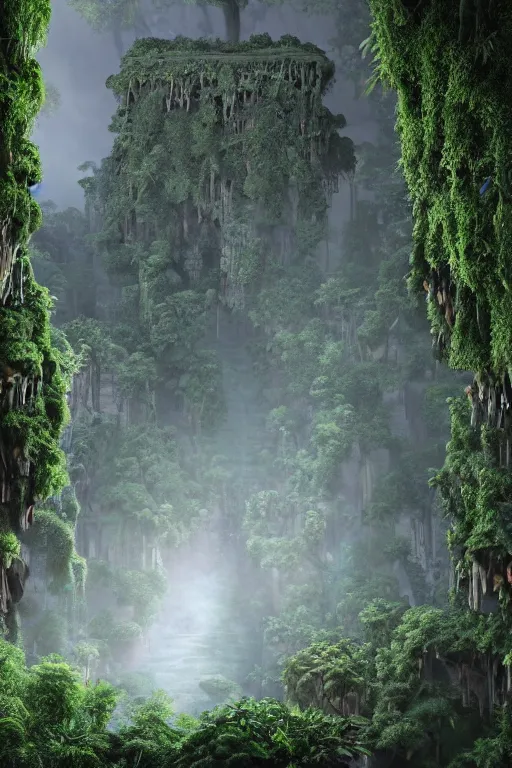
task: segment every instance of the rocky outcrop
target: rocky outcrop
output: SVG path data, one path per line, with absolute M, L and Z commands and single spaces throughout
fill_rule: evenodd
M 16 558 L 8 568 L 4 564 L 0 564 L 0 613 L 6 615 L 12 605 L 15 605 L 21 601 L 24 593 L 25 583 L 29 575 L 29 568 L 22 558 Z

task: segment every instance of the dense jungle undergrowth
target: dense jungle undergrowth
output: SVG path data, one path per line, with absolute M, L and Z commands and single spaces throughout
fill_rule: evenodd
M 351 78 L 379 126 L 378 141 L 359 145 L 343 136 L 346 120 L 323 105 L 335 68 L 322 51 L 293 37 L 253 36 L 248 42 L 142 38 L 122 57 L 120 71 L 106 82 L 119 103 L 111 125 L 115 138 L 112 154 L 99 165 L 84 163 L 85 212 L 42 204 L 42 213 L 27 189 L 41 177 L 37 150 L 26 138 L 43 97 L 39 68 L 31 56 L 45 35 L 50 5 L 44 0 L 21 0 L 0 19 L 5 90 L 0 83 L 1 250 L 2 306 L 0 605 L 6 639 L 0 641 L 0 762 L 14 768 L 42 766 L 357 766 L 380 768 L 506 768 L 512 764 L 510 590 L 512 567 L 508 517 L 510 507 L 508 206 L 507 155 L 511 13 L 505 3 L 370 1 L 352 0 L 323 8 L 335 22 L 338 77 Z M 350 219 L 335 232 L 328 208 L 341 183 L 350 186 Z M 179 685 L 189 696 L 176 716 L 170 697 L 181 703 Z M 83 14 L 98 12 L 99 4 L 79 2 Z M 375 61 L 360 58 L 361 41 Z

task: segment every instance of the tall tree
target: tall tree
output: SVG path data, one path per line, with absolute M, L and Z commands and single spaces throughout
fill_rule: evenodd
M 123 30 L 131 30 L 138 37 L 168 37 L 168 34 L 162 34 L 161 25 L 158 31 L 152 19 L 160 12 L 170 12 L 182 3 L 198 6 L 204 15 L 203 31 L 208 35 L 213 32 L 207 10 L 208 5 L 222 9 L 225 23 L 225 36 L 227 41 L 236 43 L 240 40 L 241 12 L 248 4 L 248 0 L 113 0 L 109 2 L 102 0 L 68 0 L 69 4 L 77 10 L 93 28 L 99 31 L 108 31 L 112 33 L 115 45 L 120 57 L 124 52 L 124 45 L 122 37 Z M 328 12 L 332 9 L 328 3 L 311 9 L 298 0 L 298 7 L 317 12 Z M 279 5 L 275 0 L 263 0 L 267 5 Z

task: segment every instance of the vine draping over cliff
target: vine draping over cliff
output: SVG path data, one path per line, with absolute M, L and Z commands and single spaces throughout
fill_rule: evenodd
M 50 3 L 43 0 L 21 0 L 4 2 L 0 22 L 0 353 L 1 378 L 0 383 L 0 618 L 7 616 L 11 634 L 15 636 L 13 605 L 21 599 L 27 572 L 15 536 L 28 528 L 32 522 L 34 503 L 61 489 L 66 483 L 65 460 L 59 445 L 60 433 L 68 415 L 65 396 L 73 366 L 71 359 L 52 346 L 49 316 L 51 303 L 48 291 L 35 283 L 27 249 L 29 237 L 41 225 L 41 211 L 29 191 L 30 186 L 42 180 L 38 150 L 28 138 L 35 118 L 44 100 L 44 89 L 39 66 L 33 56 L 45 37 L 50 15 Z

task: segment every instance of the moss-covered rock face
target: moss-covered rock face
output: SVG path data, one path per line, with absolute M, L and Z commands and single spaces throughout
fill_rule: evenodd
M 0 256 L 0 281 L 3 304 L 13 289 L 11 278 L 12 268 L 20 248 L 25 243 L 27 238 L 41 223 L 39 207 L 32 199 L 28 187 L 41 180 L 41 168 L 37 149 L 28 139 L 31 128 L 44 100 L 44 88 L 39 66 L 33 56 L 39 45 L 44 41 L 51 13 L 49 0 L 8 0 L 4 3 L 0 28 L 0 54 L 3 62 L 0 99 L 0 219 L 1 225 Z
M 406 3 L 372 0 L 374 40 L 380 74 L 399 94 L 397 129 L 402 143 L 402 166 L 414 202 L 415 228 L 412 281 L 418 288 L 423 284 L 429 293 L 433 331 L 451 365 L 464 370 L 492 371 L 499 377 L 509 372 L 512 360 L 512 348 L 510 247 L 512 235 L 512 199 L 510 195 L 510 133 L 512 122 L 508 107 L 512 93 L 512 81 L 509 68 L 509 41 L 512 30 L 512 11 L 506 2 L 483 4 L 436 1 L 420 4 L 412 11 Z M 464 8 L 477 5 L 478 12 Z
M 510 244 L 512 235 L 510 181 L 510 150 L 508 138 L 512 123 L 507 105 L 512 95 L 508 43 L 512 29 L 512 11 L 505 1 L 485 5 L 478 3 L 479 12 L 464 13 L 465 3 L 439 1 L 421 5 L 415 13 L 408 12 L 398 3 L 385 3 L 376 0 L 372 4 L 375 17 L 374 30 L 382 74 L 399 93 L 398 129 L 403 145 L 402 165 L 413 197 L 416 222 L 416 245 L 413 261 L 413 280 L 418 284 L 428 280 L 432 302 L 438 309 L 436 331 L 448 346 L 447 355 L 452 366 L 468 370 L 491 370 L 500 377 L 507 373 L 511 365 L 511 343 Z
M 441 354 L 455 369 L 476 371 L 475 382 L 466 392 L 471 405 L 452 405 L 452 439 L 445 468 L 436 480 L 455 523 L 450 542 L 465 563 L 462 574 L 479 567 L 506 581 L 505 573 L 512 546 L 509 541 L 507 511 L 512 498 L 509 476 L 512 339 L 511 249 L 512 229 L 512 200 L 510 186 L 511 83 L 509 45 L 512 28 L 512 9 L 507 2 L 480 3 L 437 0 L 416 4 L 372 0 L 374 49 L 378 74 L 398 92 L 397 128 L 402 144 L 402 168 L 412 196 L 415 224 L 410 286 L 427 292 L 428 312 L 435 341 Z M 486 592 L 487 578 L 470 578 L 473 606 L 480 606 L 479 583 Z
M 50 300 L 48 292 L 35 283 L 27 252 L 28 238 L 41 224 L 40 208 L 30 195 L 29 187 L 42 179 L 38 150 L 28 139 L 35 118 L 44 100 L 44 90 L 39 66 L 33 57 L 38 45 L 44 41 L 50 16 L 50 0 L 8 0 L 3 4 L 0 22 L 0 59 L 2 63 L 0 79 L 0 531 L 4 542 L 10 531 L 19 532 L 31 523 L 33 502 L 60 490 L 66 481 L 64 457 L 59 447 L 60 432 L 67 417 L 65 395 L 69 373 L 63 355 L 52 348 L 49 318 Z M 0 576 L 0 616 L 15 599 L 1 571 Z
M 200 681 L 199 686 L 210 698 L 215 705 L 226 701 L 230 699 L 233 700 L 241 697 L 241 692 L 239 686 L 232 681 L 220 675 L 216 675 Z

